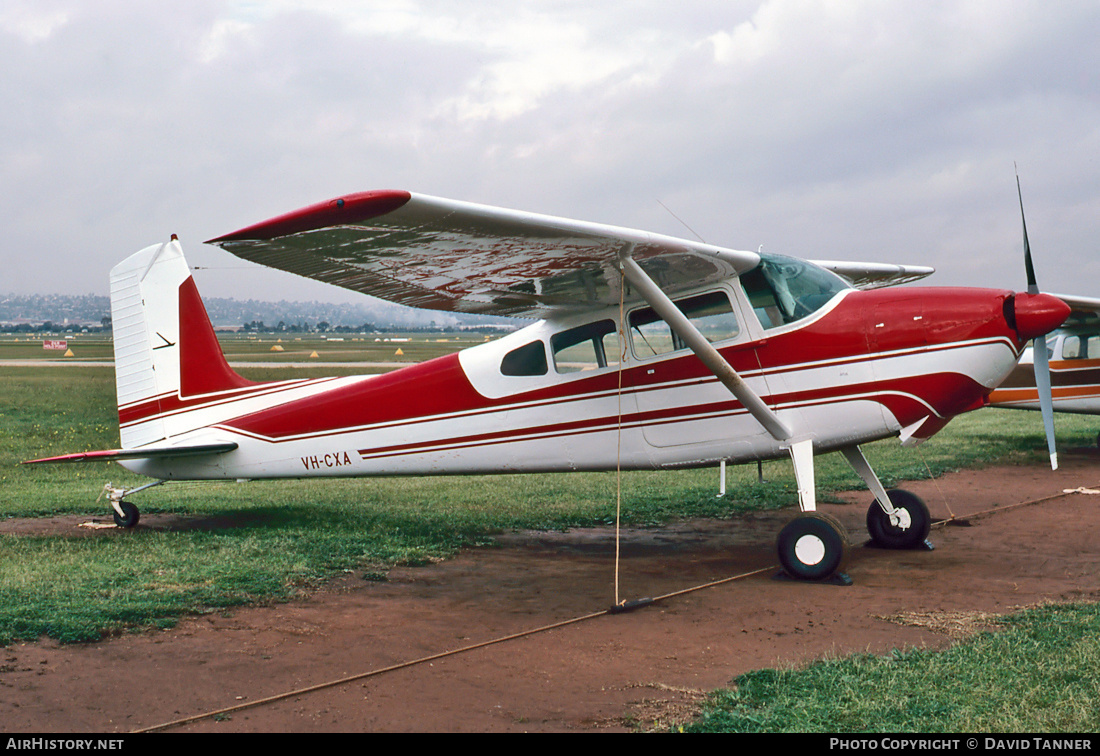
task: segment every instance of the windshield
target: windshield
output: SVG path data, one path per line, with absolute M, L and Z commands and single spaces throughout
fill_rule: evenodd
M 817 311 L 841 291 L 851 288 L 843 279 L 829 271 L 806 261 L 779 255 L 761 254 L 761 263 L 749 272 L 741 275 L 740 279 L 756 314 L 765 329 L 786 325 L 802 319 Z

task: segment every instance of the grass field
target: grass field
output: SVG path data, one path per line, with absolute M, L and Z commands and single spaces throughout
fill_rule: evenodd
M 553 529 L 612 522 L 615 515 L 614 473 L 437 478 L 170 484 L 137 498 L 143 512 L 221 517 L 227 527 L 177 532 L 140 531 L 110 538 L 0 536 L 0 645 L 47 635 L 66 643 L 93 640 L 115 632 L 173 624 L 179 617 L 249 603 L 285 600 L 347 569 L 381 577 L 395 564 L 423 564 L 516 527 Z M 0 341 L 0 428 L 5 442 L 0 450 L 0 517 L 46 517 L 61 514 L 108 516 L 108 504 L 95 501 L 104 483 L 133 484 L 146 481 L 111 463 L 20 467 L 19 460 L 118 445 L 112 368 L 4 367 L 2 359 L 26 358 L 7 351 L 17 346 Z M 875 708 L 879 688 L 936 688 L 907 702 L 890 703 L 900 712 L 885 727 L 903 730 L 913 706 L 960 711 L 957 701 L 942 702 L 935 677 L 921 683 L 928 663 L 894 659 L 854 658 L 819 664 L 804 672 L 764 672 L 739 682 L 736 691 L 716 694 L 710 710 L 696 726 L 702 729 L 770 731 L 791 714 L 789 707 L 815 706 L 788 694 L 796 688 L 790 675 L 808 675 L 804 684 L 823 689 L 824 700 L 841 678 L 851 685 L 851 697 Z M 682 517 L 732 518 L 749 509 L 795 507 L 794 483 L 788 462 L 766 463 L 764 485 L 757 482 L 755 466 L 730 469 L 727 497 L 716 499 L 717 470 L 625 474 L 623 477 L 624 520 L 633 524 L 655 525 Z M 990 462 L 1041 464 L 1046 461 L 1040 421 L 1035 413 L 986 410 L 959 418 L 915 453 L 892 441 L 871 444 L 864 450 L 887 484 Z M 1049 622 L 1024 616 L 1012 630 L 1033 639 L 1017 642 L 1009 631 L 976 643 L 1028 643 L 1036 666 L 1070 648 L 1082 655 L 1080 678 L 1096 692 L 1099 623 L 1094 607 L 1043 610 L 1060 613 L 1057 625 L 1073 637 L 1046 637 L 1038 629 Z M 818 458 L 820 496 L 861 486 L 859 481 L 837 454 Z M 969 713 L 964 719 L 945 717 L 943 727 L 1011 730 L 1055 727 L 1055 720 L 1013 711 L 1029 725 L 999 724 Z M 392 342 L 316 342 L 323 362 L 358 361 L 336 359 L 333 352 L 373 349 L 372 361 L 390 361 Z M 1065 445 L 1093 445 L 1096 425 L 1092 417 L 1058 416 L 1059 436 Z M 241 368 L 246 376 L 259 381 L 360 371 L 360 368 Z M 858 719 L 848 719 L 849 706 L 807 721 L 812 731 L 842 731 Z M 1086 718 L 1067 712 L 1058 729 L 1100 726 L 1094 705 Z M 464 345 L 426 339 L 416 347 L 418 358 L 446 352 Z M 226 343 L 231 361 L 250 353 L 269 358 L 253 343 Z M 953 654 L 976 654 L 976 675 L 990 652 L 984 645 Z M 958 665 L 952 656 L 936 656 L 936 664 Z
M 985 633 L 940 652 L 916 650 L 884 656 L 862 654 L 816 662 L 804 669 L 760 670 L 737 678 L 731 687 L 712 694 L 701 717 L 684 729 L 694 732 L 966 733 L 1096 733 L 1100 727 L 1100 605 L 1085 605 L 1038 608 L 1000 619 L 1005 629 Z

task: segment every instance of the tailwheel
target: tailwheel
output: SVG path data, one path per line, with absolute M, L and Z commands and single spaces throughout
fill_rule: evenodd
M 784 527 L 778 537 L 778 556 L 784 571 L 791 577 L 802 580 L 819 581 L 829 579 L 841 573 L 847 563 L 848 551 L 848 541 L 845 528 L 834 517 L 818 512 L 811 512 L 797 517 Z
M 919 497 L 912 493 L 901 489 L 891 489 L 887 494 L 895 511 L 893 516 L 886 514 L 877 501 L 872 502 L 867 514 L 867 528 L 874 544 L 882 548 L 897 549 L 915 549 L 924 545 L 930 531 L 931 519 L 927 506 Z
M 130 502 L 123 499 L 124 496 L 132 495 L 144 490 L 161 485 L 167 481 L 157 479 L 156 481 L 131 489 L 115 487 L 109 482 L 105 484 L 97 502 L 102 499 L 105 494 L 108 498 L 111 505 L 114 521 L 117 527 L 127 529 L 132 529 L 138 524 L 139 518 L 138 508 Z
M 127 501 L 119 501 L 117 507 L 113 512 L 115 525 L 121 528 L 133 528 L 138 524 L 139 518 L 139 510 L 135 505 Z

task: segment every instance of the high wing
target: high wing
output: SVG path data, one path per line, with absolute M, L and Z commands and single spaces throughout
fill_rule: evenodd
M 696 242 L 617 227 L 498 208 L 399 191 L 381 190 L 348 195 L 283 215 L 209 241 L 244 259 L 406 305 L 435 310 L 521 317 L 543 317 L 551 313 L 617 304 L 620 299 L 619 255 L 628 253 L 668 292 L 721 279 L 753 268 L 760 260 L 756 253 L 722 248 Z
M 1100 324 L 1100 298 L 1086 297 L 1074 295 L 1053 294 L 1071 307 L 1071 313 L 1064 325 L 1065 328 L 1084 327 L 1094 327 Z
M 839 275 L 858 289 L 869 290 L 913 282 L 924 278 L 934 273 L 935 268 L 926 266 L 900 265 L 892 264 L 813 260 L 810 261 Z

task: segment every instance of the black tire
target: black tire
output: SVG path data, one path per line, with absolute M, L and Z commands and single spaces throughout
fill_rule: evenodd
M 931 519 L 928 509 L 922 499 L 910 492 L 898 489 L 886 491 L 894 508 L 902 509 L 907 513 L 909 522 L 908 527 L 904 528 L 892 525 L 889 516 L 885 514 L 877 501 L 873 501 L 867 513 L 867 528 L 873 542 L 879 547 L 893 549 L 912 549 L 920 547 L 926 540 L 930 531 Z
M 802 580 L 814 581 L 828 579 L 845 568 L 848 556 L 848 541 L 845 528 L 833 517 L 817 512 L 800 515 L 786 525 L 780 533 L 777 542 L 779 560 L 785 572 L 791 577 Z
M 139 518 L 139 511 L 137 507 L 130 502 L 120 501 L 120 507 L 123 512 L 123 516 L 120 516 L 117 511 L 113 511 L 115 525 L 121 528 L 133 528 L 138 524 Z

